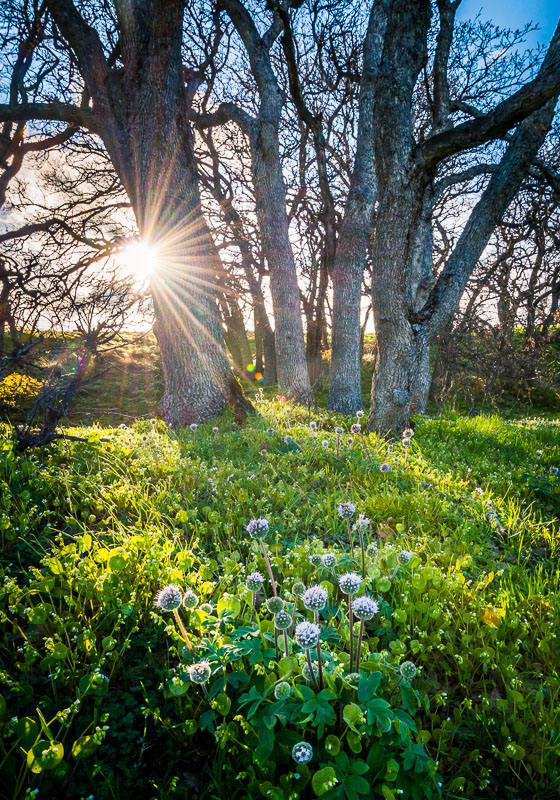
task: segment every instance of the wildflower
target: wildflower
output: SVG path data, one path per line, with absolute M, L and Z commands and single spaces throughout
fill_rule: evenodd
M 217 434 L 218 432 L 219 434 L 219 428 L 216 426 L 215 425 L 212 429 L 213 433 Z
M 406 438 L 406 437 L 402 439 L 402 443 L 404 447 L 409 447 L 411 441 L 410 438 Z
M 155 418 L 151 418 L 150 420 L 150 424 L 153 426 L 155 426 L 157 423 L 157 419 Z
M 269 612 L 274 614 L 278 613 L 284 609 L 284 601 L 279 597 L 275 596 L 270 598 L 266 602 L 266 606 Z
M 298 764 L 307 764 L 312 760 L 313 756 L 313 749 L 311 745 L 305 742 L 300 742 L 293 746 L 292 753 L 292 757 L 294 761 Z
M 359 590 L 361 586 L 362 580 L 361 576 L 354 572 L 349 572 L 339 576 L 339 585 L 341 590 L 344 594 L 351 595 L 356 594 Z
M 385 462 L 381 464 L 379 468 L 382 473 L 388 473 L 390 470 L 390 464 L 386 462 Z
M 277 629 L 283 631 L 287 630 L 291 625 L 292 621 L 291 616 L 286 610 L 283 609 L 274 615 L 274 624 Z
M 310 556 L 310 563 L 315 567 L 320 567 L 322 564 L 322 558 L 321 554 L 320 554 L 315 553 Z
M 198 604 L 199 600 L 197 596 L 191 589 L 187 589 L 183 596 L 183 605 L 185 608 L 190 610 L 195 608 Z
M 414 554 L 413 552 L 407 550 L 403 550 L 398 553 L 397 558 L 399 564 L 403 566 L 409 563 L 412 558 Z
M 366 514 L 360 513 L 356 521 L 352 527 L 354 531 L 358 531 L 368 529 L 372 521 L 364 515 Z
M 154 603 L 157 608 L 163 611 L 170 612 L 180 607 L 182 600 L 182 595 L 178 585 L 170 584 L 161 589 L 156 596 Z
M 305 621 L 297 624 L 295 631 L 295 638 L 298 645 L 305 649 L 310 649 L 316 646 L 319 641 L 320 635 L 320 629 L 318 625 Z
M 555 476 L 557 476 L 559 471 L 558 467 L 551 467 L 550 470 L 550 475 Z
M 265 579 L 263 575 L 259 572 L 253 572 L 246 576 L 246 588 L 253 592 L 259 591 L 264 583 Z
M 335 434 L 340 435 L 344 433 L 344 431 L 342 427 L 337 427 L 339 426 L 335 427 Z
M 307 663 L 302 666 L 302 676 L 306 681 L 310 681 L 314 680 L 314 676 L 318 673 L 318 664 L 313 662 L 311 669 Z
M 261 456 L 266 457 L 267 455 L 267 450 L 264 448 L 260 450 L 260 452 Z
M 324 439 L 323 439 L 321 443 L 322 446 L 324 447 L 328 447 L 329 443 L 328 440 Z
M 356 505 L 352 503 L 347 502 L 337 504 L 337 509 L 338 515 L 342 518 L 351 518 L 356 511 Z
M 269 435 L 273 435 L 275 433 L 275 429 L 270 427 L 271 428 L 267 428 L 266 433 Z
M 476 494 L 481 495 L 483 494 L 483 489 L 481 487 L 477 487 L 475 490 Z
M 288 444 L 293 441 L 292 437 L 289 435 L 285 435 L 282 440 L 286 444 Z
M 128 426 L 125 424 L 123 423 L 118 426 L 119 431 L 120 430 L 124 430 L 123 431 L 128 429 Z
M 361 425 L 359 423 L 355 423 L 351 425 L 350 432 L 355 435 L 360 433 L 361 429 Z
M 357 688 L 360 678 L 360 674 L 357 672 L 353 672 L 346 675 L 345 679 L 353 688 Z
M 194 433 L 197 430 L 198 426 L 196 423 L 191 423 L 189 427 Z
M 326 605 L 328 597 L 328 594 L 325 588 L 319 585 L 314 585 L 316 586 L 309 587 L 302 596 L 302 600 L 306 609 L 313 611 L 320 611 L 324 609 Z
M 539 457 L 541 457 L 543 455 L 543 451 L 541 450 L 537 450 L 536 452 L 536 456 Z
M 373 542 L 371 542 L 367 547 L 366 552 L 369 557 L 374 557 L 378 552 L 378 547 L 377 543 Z
M 416 676 L 417 672 L 417 668 L 413 662 L 409 661 L 404 661 L 400 666 L 400 672 L 402 679 L 407 681 L 412 680 Z
M 311 421 L 309 424 L 309 426 L 312 431 L 316 431 L 317 429 L 317 424 L 315 421 Z
M 187 669 L 188 674 L 191 681 L 196 684 L 203 684 L 207 683 L 211 676 L 211 668 L 207 660 L 203 660 L 203 661 L 190 665 Z
M 360 409 L 356 412 L 356 416 L 359 418 L 362 418 L 364 415 L 364 411 Z
M 373 618 L 373 617 L 379 610 L 379 604 L 369 596 L 363 595 L 362 596 L 355 598 L 353 602 L 353 611 L 354 615 L 357 619 L 367 621 Z
M 252 474 L 248 476 L 248 480 L 252 480 L 256 479 L 256 474 L 252 473 L 254 474 Z M 262 538 L 260 537 L 254 537 L 257 538 Z
M 253 539 L 264 539 L 268 533 L 269 529 L 269 521 L 265 518 L 258 518 L 254 519 L 251 519 L 245 528 L 245 529 Z
M 292 593 L 297 597 L 302 597 L 306 590 L 305 584 L 300 581 L 295 581 L 292 586 Z
M 274 695 L 277 700 L 282 700 L 286 699 L 290 696 L 291 692 L 291 688 L 289 683 L 285 681 L 280 681 L 275 687 L 274 691 Z
M 329 568 L 333 567 L 336 563 L 337 559 L 335 554 L 331 553 L 326 553 L 321 556 L 322 563 L 325 567 Z
M 414 435 L 414 430 L 411 428 L 406 428 L 408 429 L 404 430 L 402 436 L 409 439 L 413 437 Z
M 200 610 L 208 615 L 212 614 L 213 608 L 212 604 L 210 603 L 204 603 L 199 606 Z

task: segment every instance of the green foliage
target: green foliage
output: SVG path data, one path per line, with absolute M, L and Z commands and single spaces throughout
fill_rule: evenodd
M 62 442 L 36 454 L 17 454 L 8 438 L 0 439 L 1 620 L 4 634 L 0 648 L 0 796 L 16 799 L 38 788 L 39 796 L 114 798 L 343 798 L 504 797 L 555 797 L 560 789 L 558 590 L 559 430 L 555 420 L 503 420 L 497 417 L 419 419 L 409 450 L 371 435 L 344 435 L 338 456 L 335 428 L 350 423 L 338 417 L 262 400 L 258 415 L 241 431 L 228 418 L 172 435 L 160 421 L 144 421 L 127 428 L 75 430 L 88 442 Z M 273 594 L 262 546 L 244 531 L 249 519 L 267 517 L 271 526 L 263 545 L 287 613 L 294 613 L 293 581 L 325 587 L 329 599 L 317 619 L 321 628 L 322 686 L 310 679 L 305 653 L 288 634 L 288 653 L 264 601 Z M 364 626 L 359 675 L 351 664 L 347 597 L 338 590 L 337 575 L 363 567 L 357 531 L 351 558 L 346 522 L 336 513 L 339 502 L 353 502 L 372 522 L 365 534 L 365 577 L 361 591 L 379 602 L 379 611 Z M 195 592 L 197 607 L 165 613 L 153 606 L 157 591 L 170 583 Z M 212 674 L 206 684 L 192 682 L 188 668 L 207 660 Z M 313 756 L 307 764 L 294 761 L 291 749 L 301 741 L 313 746 Z M 267 578 L 256 594 L 245 588 L 245 575 L 257 571 Z M 315 617 L 297 600 L 295 623 Z M 419 672 L 404 680 L 399 667 L 410 660 Z M 320 555 L 335 554 L 335 566 L 324 566 Z M 355 656 L 360 623 L 352 629 Z

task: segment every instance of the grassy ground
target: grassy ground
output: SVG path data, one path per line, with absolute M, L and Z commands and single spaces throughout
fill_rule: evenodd
M 410 448 L 348 433 L 350 422 L 322 411 L 308 412 L 265 400 L 244 429 L 236 429 L 227 415 L 194 431 L 168 432 L 161 422 L 142 420 L 126 427 L 81 426 L 70 430 L 86 442 L 61 442 L 40 453 L 18 455 L 6 435 L 0 442 L 0 522 L 4 587 L 0 602 L 4 637 L 1 645 L 1 798 L 39 797 L 150 798 L 384 798 L 554 798 L 560 791 L 559 622 L 558 584 L 560 424 L 557 418 L 468 417 L 449 412 L 435 418 L 418 418 Z M 294 613 L 293 580 L 325 587 L 328 606 L 319 611 L 324 676 L 321 694 L 305 671 L 304 651 L 290 638 L 287 657 L 275 652 L 273 614 L 262 602 L 274 594 L 262 548 L 244 529 L 251 518 L 267 518 L 270 529 L 264 545 L 285 610 Z M 115 420 L 115 414 L 150 413 L 158 384 L 132 360 L 122 364 L 127 393 L 96 395 L 95 419 Z M 341 573 L 365 571 L 361 589 L 379 604 L 373 619 L 366 622 L 358 677 L 349 660 L 351 632 L 355 654 L 358 626 L 349 627 L 347 598 L 338 584 Z M 194 590 L 199 602 L 196 610 L 167 615 L 153 606 L 154 596 L 167 583 Z M 345 520 L 336 511 L 339 502 L 352 502 L 368 519 L 363 563 L 356 532 L 352 559 Z M 208 699 L 188 671 L 201 658 L 209 663 Z M 311 762 L 297 764 L 289 754 L 300 740 L 314 747 Z M 253 596 L 244 581 L 255 570 L 266 578 L 263 588 Z M 295 622 L 314 618 L 299 603 Z M 335 567 L 325 567 L 324 555 L 334 556 Z

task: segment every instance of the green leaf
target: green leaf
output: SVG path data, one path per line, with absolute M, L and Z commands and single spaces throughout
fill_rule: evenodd
M 312 780 L 312 788 L 317 796 L 322 796 L 332 788 L 334 787 L 337 781 L 335 770 L 331 767 L 327 766 L 314 774 Z
M 374 672 L 367 675 L 361 675 L 358 687 L 358 698 L 361 703 L 367 703 L 376 693 L 382 678 L 382 672 Z
M 343 710 L 343 718 L 345 722 L 354 732 L 358 733 L 360 732 L 356 726 L 364 723 L 364 717 L 362 709 L 356 704 L 352 703 L 345 706 Z
M 14 731 L 23 748 L 27 750 L 32 746 L 36 739 L 39 731 L 39 724 L 32 718 L 26 717 L 18 720 L 14 726 Z
M 59 764 L 64 755 L 63 743 L 42 739 L 27 752 L 27 765 L 32 772 L 38 774 L 44 771 L 51 770 Z
M 99 744 L 93 736 L 82 736 L 75 740 L 72 746 L 72 755 L 77 761 L 88 757 L 94 753 L 98 748 Z

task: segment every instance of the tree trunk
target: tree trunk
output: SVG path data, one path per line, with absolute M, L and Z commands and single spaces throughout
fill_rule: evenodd
M 258 132 L 251 135 L 252 155 L 252 166 L 256 208 L 264 256 L 267 262 L 274 313 L 275 331 L 276 364 L 279 392 L 298 402 L 308 404 L 313 402 L 306 361 L 300 298 L 295 262 L 289 235 L 289 228 L 286 207 L 285 189 L 278 146 L 277 131 L 268 122 L 259 120 L 256 124 Z

